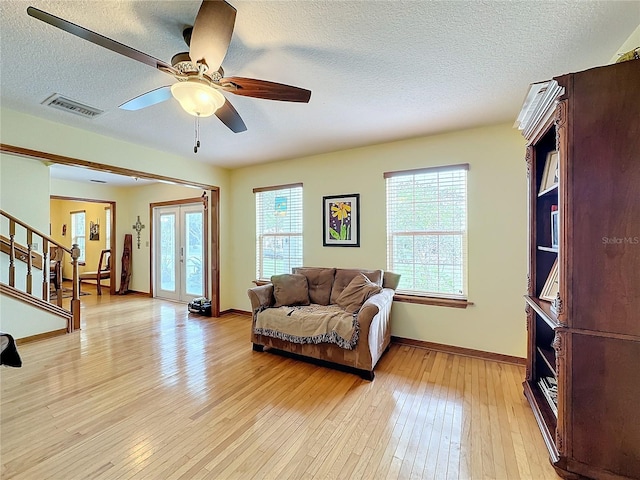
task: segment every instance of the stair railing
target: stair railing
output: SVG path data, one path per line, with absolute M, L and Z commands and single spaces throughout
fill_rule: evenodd
M 33 291 L 33 271 L 34 259 L 39 259 L 39 254 L 33 250 L 34 236 L 42 238 L 42 258 L 41 262 L 42 270 L 42 285 L 41 298 L 45 301 L 50 302 L 50 279 L 49 254 L 50 246 L 54 246 L 56 251 L 55 258 L 62 265 L 65 252 L 71 256 L 73 285 L 72 292 L 71 305 L 72 320 L 67 327 L 69 333 L 80 328 L 80 311 L 79 288 L 78 259 L 80 255 L 80 249 L 77 244 L 73 244 L 72 248 L 65 247 L 52 238 L 40 232 L 3 210 L 0 210 L 0 215 L 8 219 L 9 223 L 9 243 L 8 247 L 9 261 L 8 271 L 9 286 L 16 288 L 16 259 L 27 263 L 25 289 L 27 294 L 34 295 Z M 62 308 L 62 279 L 61 268 L 56 271 L 57 279 L 56 304 Z M 15 240 L 16 232 L 16 225 L 26 229 L 26 248 L 17 244 Z

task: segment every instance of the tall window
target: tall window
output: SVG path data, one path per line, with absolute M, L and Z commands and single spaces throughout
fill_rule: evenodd
M 388 270 L 402 275 L 397 291 L 404 294 L 461 299 L 467 299 L 467 178 L 468 164 L 385 173 L 387 198 L 387 260 Z
M 111 208 L 109 207 L 105 207 L 105 249 L 110 249 L 111 241 Z
M 78 211 L 74 212 L 71 212 L 71 235 L 72 245 L 77 244 L 80 249 L 80 257 L 78 258 L 78 262 L 85 262 L 85 251 L 86 253 L 85 242 L 86 239 L 85 234 L 85 211 Z
M 254 189 L 256 204 L 256 275 L 259 280 L 268 280 L 273 275 L 285 273 L 291 273 L 292 268 L 302 266 L 303 244 L 303 238 L 302 197 L 303 189 L 301 184 L 296 184 Z

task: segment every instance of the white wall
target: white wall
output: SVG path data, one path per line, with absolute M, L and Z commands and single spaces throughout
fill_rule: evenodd
M 20 158 L 15 156 L 0 153 L 0 208 L 10 214 L 22 220 L 43 233 L 49 234 L 49 174 L 48 167 L 39 161 Z M 43 204 L 42 199 L 47 199 Z M 18 239 L 22 243 L 23 239 Z
M 49 234 L 49 176 L 48 167 L 39 161 L 23 159 L 0 153 L 0 208 L 10 214 L 24 221 L 44 234 Z M 11 333 L 16 338 L 22 338 L 50 331 L 66 328 L 66 321 L 57 316 L 34 308 L 3 294 L 0 298 L 0 331 Z M 26 264 L 16 261 L 16 286 L 24 291 L 26 284 Z M 0 255 L 0 281 L 8 285 L 8 255 Z M 34 292 L 40 292 L 42 278 L 42 270 L 33 270 Z M 26 233 L 21 227 L 17 227 L 15 240 L 20 244 L 26 245 Z M 3 218 L 0 223 L 0 230 L 3 235 L 8 236 L 8 221 Z M 38 251 L 42 251 L 41 239 L 37 237 L 32 240 L 38 243 Z
M 2 295 L 0 298 L 0 331 L 10 333 L 14 338 L 19 339 L 33 336 L 47 332 L 66 329 L 66 320 L 58 316 L 39 309 L 8 296 Z
M 509 125 L 500 125 L 414 139 L 232 170 L 232 218 L 243 219 L 232 223 L 234 243 L 231 252 L 235 271 L 231 303 L 235 309 L 250 310 L 246 292 L 255 276 L 255 214 L 254 187 L 304 182 L 304 264 L 310 266 L 386 268 L 386 225 L 384 172 L 448 164 L 469 163 L 469 300 L 476 304 L 466 309 L 428 306 L 395 302 L 392 311 L 392 335 L 522 357 L 526 356 L 526 332 L 523 295 L 526 291 L 526 175 L 524 138 Z M 361 248 L 322 247 L 322 195 L 359 193 L 361 205 Z
M 48 201 L 49 183 L 48 168 L 40 162 L 32 160 L 23 160 L 16 157 L 0 153 L 0 208 L 9 214 L 25 222 L 44 234 L 49 234 L 49 205 Z M 26 285 L 26 264 L 22 262 L 15 262 L 16 273 L 15 278 L 16 287 L 24 290 Z M 0 281 L 8 285 L 9 271 L 9 259 L 7 255 L 0 255 Z M 21 245 L 26 246 L 26 230 L 16 225 L 15 241 Z M 9 222 L 3 216 L 0 220 L 0 234 L 9 237 Z M 34 285 L 39 288 L 42 281 L 42 272 L 35 269 L 32 273 Z M 40 237 L 33 237 L 33 243 L 37 243 L 37 251 L 42 253 L 42 242 Z M 47 198 L 46 202 L 42 203 L 41 198 Z

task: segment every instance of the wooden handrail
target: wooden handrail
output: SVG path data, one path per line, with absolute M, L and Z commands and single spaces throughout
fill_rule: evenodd
M 16 259 L 26 263 L 27 261 L 28 249 L 27 247 L 17 243 L 15 243 L 15 249 L 17 254 Z M 10 254 L 10 239 L 4 236 L 5 235 L 0 235 L 0 250 L 4 253 L 8 255 Z M 32 263 L 33 267 L 39 270 L 42 269 L 42 255 L 35 251 L 31 251 Z
M 31 227 L 5 211 L 0 209 L 0 215 L 7 217 L 9 220 L 13 220 L 17 224 L 28 230 L 30 230 L 37 235 L 41 237 L 49 242 L 54 244 L 58 247 L 63 249 L 63 250 L 71 255 L 72 253 L 71 249 L 59 243 L 54 239 L 46 235 Z
M 69 253 L 72 259 L 73 277 L 72 299 L 70 305 L 70 312 L 72 319 L 68 328 L 69 332 L 80 328 L 80 311 L 78 265 L 78 259 L 80 255 L 80 248 L 74 244 L 71 248 L 65 247 L 49 236 L 33 228 L 7 212 L 0 210 L 0 215 L 9 219 L 9 239 L 2 237 L 0 242 L 3 253 L 9 253 L 9 286 L 16 289 L 15 277 L 16 273 L 15 259 L 23 261 L 27 264 L 25 283 L 25 295 L 33 295 L 33 269 L 35 265 L 34 257 L 38 256 L 42 267 L 42 300 L 49 302 L 50 277 L 49 264 L 47 260 L 50 249 L 49 244 L 55 246 L 57 260 L 61 259 L 65 252 Z M 16 230 L 16 224 L 26 230 L 27 247 L 23 247 L 15 242 Z M 56 271 L 57 279 L 56 283 L 57 293 L 57 306 L 62 308 L 62 284 L 59 271 Z M 42 238 L 42 255 L 36 253 L 32 250 L 34 234 Z

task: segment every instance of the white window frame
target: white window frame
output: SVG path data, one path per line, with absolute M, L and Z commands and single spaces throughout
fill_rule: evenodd
M 72 245 L 77 244 L 80 249 L 80 256 L 78 259 L 78 263 L 84 263 L 86 259 L 86 213 L 83 209 L 82 211 L 75 211 L 70 213 L 71 217 L 71 241 Z
M 387 269 L 395 273 L 406 273 L 401 278 L 397 291 L 397 299 L 410 301 L 419 297 L 449 300 L 453 302 L 460 301 L 466 305 L 468 292 L 468 260 L 467 249 L 468 213 L 468 164 L 425 168 L 385 173 L 387 204 Z M 451 195 L 451 188 L 455 188 L 455 206 L 453 220 L 449 216 L 447 221 L 437 219 L 435 227 L 429 227 L 419 220 L 417 205 L 432 203 L 439 213 L 442 205 L 451 205 Z M 430 181 L 436 184 L 436 191 L 428 202 L 421 197 L 416 198 L 417 185 L 425 181 Z M 412 263 L 400 258 L 402 252 L 406 253 L 406 249 L 397 251 L 395 243 L 407 245 L 407 237 L 411 239 L 411 250 L 414 254 Z M 421 248 L 429 240 L 436 245 L 428 254 L 430 260 L 416 258 L 414 249 Z M 393 218 L 401 212 L 405 215 L 414 216 L 409 228 L 401 228 Z M 447 255 L 442 249 L 440 239 L 460 239 L 453 242 L 456 246 L 455 253 Z M 437 274 L 429 276 L 426 270 L 437 270 Z M 417 279 L 426 275 L 429 280 L 423 281 Z M 401 190 L 409 184 L 409 189 Z M 432 288 L 427 287 L 427 282 Z
M 287 273 L 291 273 L 291 269 L 303 266 L 303 183 L 292 184 L 269 187 L 255 188 L 254 190 L 256 205 L 256 279 L 262 281 L 269 281 L 272 275 Z M 274 191 L 277 196 L 287 197 L 286 212 L 287 218 L 284 222 L 280 221 L 275 223 L 281 228 L 268 228 L 266 224 L 270 215 L 276 215 L 276 206 L 265 200 L 273 198 Z M 264 246 L 269 242 L 272 246 L 272 257 L 267 257 Z M 270 265 L 265 264 L 266 258 L 271 258 Z M 297 244 L 300 248 L 291 248 Z

